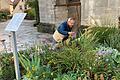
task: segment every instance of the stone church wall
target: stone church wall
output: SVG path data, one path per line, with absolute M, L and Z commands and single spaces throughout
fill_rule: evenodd
M 94 23 L 95 19 L 100 25 L 103 24 L 111 24 L 116 23 L 118 18 L 120 15 L 120 0 L 81 0 L 81 19 L 82 23 L 80 24 L 88 24 L 88 25 L 92 23 Z M 55 24 L 57 26 L 64 20 L 68 17 L 68 15 L 67 8 L 63 6 L 61 7 L 57 7 L 53 6 L 57 3 L 54 2 L 57 0 L 39 0 L 40 16 L 40 20 L 42 23 L 46 23 Z

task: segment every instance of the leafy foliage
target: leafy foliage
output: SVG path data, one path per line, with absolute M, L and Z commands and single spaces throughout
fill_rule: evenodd
M 44 79 L 42 80 L 49 79 L 56 79 L 61 80 L 59 79 L 67 80 L 65 79 L 74 80 L 78 78 L 85 79 L 94 79 L 94 75 L 96 74 L 97 75 L 103 74 L 105 79 L 111 78 L 108 76 L 114 76 L 118 75 L 116 71 L 119 66 L 119 55 L 117 56 L 115 56 L 118 52 L 111 48 L 99 47 L 96 49 L 97 46 L 96 45 L 95 37 L 94 36 L 92 37 L 85 34 L 81 34 L 79 38 L 72 41 L 71 44 L 66 45 L 68 46 L 61 46 L 63 47 L 59 50 L 55 51 L 50 51 L 48 48 L 48 46 L 41 47 L 37 47 L 31 51 L 28 50 L 28 53 L 26 54 L 31 53 L 28 55 L 33 54 L 39 54 L 40 61 L 39 66 L 40 71 L 38 70 L 41 73 L 38 73 L 43 75 L 38 75 L 39 79 Z M 101 52 L 99 53 L 104 55 L 99 55 L 98 52 Z M 111 53 L 113 54 L 106 54 L 108 53 L 112 52 Z M 27 71 L 26 76 L 28 73 Z M 28 59 L 31 60 L 31 59 L 32 58 Z M 104 52 L 105 54 L 102 53 Z M 30 66 L 29 64 L 28 66 Z
M 29 5 L 33 10 L 34 8 L 36 22 L 34 25 L 34 26 L 38 25 L 40 21 L 39 12 L 39 4 L 38 0 L 27 0 L 27 3 L 25 4 Z
M 55 80 L 77 80 L 77 74 L 76 74 L 72 72 L 71 72 L 67 74 L 63 74 L 62 76 L 60 75 L 56 76 L 58 77 L 53 79 Z
M 99 43 L 104 44 L 105 41 L 106 43 L 106 39 L 107 40 L 109 35 L 114 34 L 117 32 L 120 32 L 117 28 L 113 27 L 107 27 L 101 26 L 103 27 L 95 26 L 97 27 L 92 27 L 88 28 L 86 32 L 84 33 L 87 34 L 89 36 L 94 36 L 95 38 L 96 39 L 97 39 Z
M 7 20 L 8 18 L 8 16 L 10 13 L 8 9 L 1 9 L 0 12 L 0 21 L 4 20 L 3 19 Z
M 66 45 L 62 46 L 61 48 L 54 51 L 53 50 L 49 50 L 49 46 L 48 45 L 42 46 L 41 45 L 35 46 L 31 48 L 24 51 L 21 51 L 19 54 L 20 61 L 25 71 L 22 78 L 24 79 L 22 80 L 74 80 L 78 79 L 85 80 L 89 79 L 90 80 L 95 80 L 95 76 L 97 77 L 96 79 L 102 79 L 101 76 L 104 77 L 105 80 L 110 80 L 113 78 L 117 80 L 119 80 L 120 78 L 120 70 L 119 72 L 120 64 L 120 60 L 119 43 L 119 30 L 118 30 L 115 28 L 107 28 L 109 27 L 103 28 L 100 27 L 96 28 L 92 28 L 88 29 L 88 31 L 83 34 L 79 34 L 79 36 L 78 38 L 71 41 Z M 98 45 L 99 43 L 103 45 Z
M 13 56 L 10 54 L 1 54 L 0 57 L 0 80 L 9 80 L 7 79 L 11 80 L 15 79 L 15 74 L 14 67 L 14 63 Z
M 120 30 L 114 27 L 91 27 L 93 28 L 88 28 L 88 30 L 84 33 L 87 35 L 91 37 L 94 36 L 94 40 L 97 40 L 98 44 L 103 45 L 107 47 L 111 47 L 116 49 L 120 51 L 120 46 L 119 48 L 120 44 L 119 41 L 120 43 L 120 38 L 119 33 L 120 35 Z
M 120 31 L 116 31 L 116 32 L 113 33 L 115 34 L 110 34 L 108 37 L 108 38 L 105 43 L 107 46 L 111 47 L 120 51 Z
M 55 75 L 51 72 L 51 69 L 49 65 L 49 64 L 44 65 L 43 62 L 42 62 L 44 58 L 41 59 L 41 55 L 40 57 L 39 52 L 41 54 L 45 53 L 40 49 L 42 47 L 37 47 L 37 46 L 34 48 L 30 49 L 26 51 L 25 50 L 25 54 L 24 52 L 20 52 L 19 54 L 19 58 L 22 65 L 25 70 L 25 73 L 23 75 L 22 80 L 27 80 L 25 79 L 30 80 L 37 80 L 42 79 L 40 80 L 51 79 L 52 77 L 53 76 Z
M 25 18 L 30 20 L 34 20 L 35 18 L 35 10 L 33 9 L 29 9 L 23 12 L 27 13 L 27 16 Z

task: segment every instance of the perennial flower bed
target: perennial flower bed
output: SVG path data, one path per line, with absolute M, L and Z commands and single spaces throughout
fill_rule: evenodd
M 39 45 L 34 46 L 31 48 L 24 51 L 19 51 L 20 70 L 21 70 L 22 80 L 119 80 L 120 78 L 120 50 L 119 52 L 120 47 L 118 46 L 120 43 L 115 43 L 118 42 L 120 40 L 119 36 L 113 37 L 112 38 L 111 35 L 115 34 L 113 35 L 119 34 L 119 31 L 117 29 L 113 28 L 102 28 L 96 28 L 101 30 L 97 30 L 99 31 L 95 33 L 89 31 L 95 30 L 93 29 L 89 30 L 83 34 L 79 34 L 81 35 L 76 38 L 78 39 L 73 40 L 65 46 L 63 46 L 58 50 L 54 50 L 56 51 L 49 50 L 49 45 L 46 45 L 42 46 L 41 44 Z M 107 33 L 103 33 L 107 31 L 109 32 L 109 30 L 115 32 L 113 31 L 117 31 L 114 33 L 108 34 L 108 37 L 105 37 L 103 38 L 104 35 L 107 35 Z M 1 67 L 0 72 L 4 69 L 6 69 L 7 72 L 9 70 L 5 68 L 8 66 L 3 67 L 5 66 Z M 3 73 L 1 73 L 0 76 L 1 80 L 3 77 Z M 2 57 L 0 62 L 4 60 L 5 58 L 6 57 Z M 12 64 L 8 62 L 12 67 L 13 65 Z M 7 60 L 11 62 L 10 58 L 9 60 L 8 58 Z M 1 64 L 6 64 L 5 61 L 4 63 L 0 63 Z M 103 34 L 99 34 L 99 32 L 101 33 Z M 113 38 L 115 39 L 112 41 Z

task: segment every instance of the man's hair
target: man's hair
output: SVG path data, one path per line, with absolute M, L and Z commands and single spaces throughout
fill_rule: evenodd
M 66 20 L 68 21 L 75 20 L 75 18 L 73 17 L 71 17 Z

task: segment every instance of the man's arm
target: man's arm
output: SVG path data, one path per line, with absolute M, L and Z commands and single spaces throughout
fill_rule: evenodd
M 66 30 L 65 27 L 66 29 L 65 25 L 61 24 L 58 29 L 58 33 L 59 32 L 64 35 L 66 36 L 70 35 L 67 33 L 70 31 L 64 31 Z

